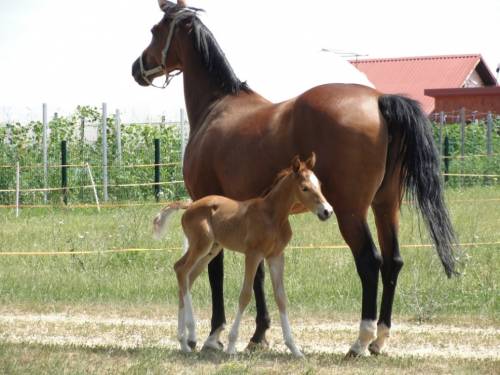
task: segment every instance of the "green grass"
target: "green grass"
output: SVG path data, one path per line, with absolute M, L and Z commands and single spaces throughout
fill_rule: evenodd
M 16 219 L 13 211 L 3 210 L 0 216 L 0 251 L 50 251 L 87 250 L 96 251 L 95 255 L 48 256 L 0 256 L 0 304 L 42 305 L 53 304 L 162 304 L 175 305 L 177 301 L 177 284 L 171 267 L 180 255 L 180 250 L 159 252 L 103 254 L 98 251 L 114 248 L 152 248 L 181 246 L 182 240 L 178 217 L 173 220 L 170 232 L 161 243 L 151 239 L 151 221 L 158 207 L 135 207 L 103 210 L 99 215 L 95 210 L 84 209 L 23 210 L 20 217 Z M 448 315 L 472 315 L 495 320 L 500 319 L 499 283 L 500 279 L 500 245 L 464 247 L 462 277 L 447 280 L 433 248 L 402 248 L 405 265 L 400 276 L 393 313 L 408 316 L 421 321 Z M 315 249 L 311 250 L 288 250 L 286 256 L 286 286 L 292 312 L 335 312 L 360 314 L 361 287 L 349 249 Z M 500 201 L 456 202 L 462 200 L 500 198 L 500 186 L 480 187 L 447 191 L 451 215 L 461 242 L 500 242 Z M 291 246 L 343 244 L 335 219 L 325 223 L 320 222 L 312 215 L 292 216 L 294 235 Z M 226 307 L 232 312 L 236 305 L 242 278 L 242 255 L 225 252 L 225 291 Z M 402 214 L 400 244 L 429 243 L 424 228 L 419 222 L 414 212 L 405 207 Z M 194 300 L 197 308 L 208 309 L 211 303 L 207 277 L 202 275 L 194 286 Z M 270 281 L 265 284 L 271 298 Z M 374 234 L 372 217 L 370 223 Z
M 344 361 L 343 356 L 334 354 L 311 354 L 305 361 L 291 360 L 289 355 L 270 352 L 251 354 L 244 354 L 232 359 L 222 353 L 200 353 L 185 355 L 176 350 L 153 349 L 126 350 L 103 348 L 89 349 L 77 347 L 55 347 L 36 345 L 0 345 L 0 372 L 7 374 L 122 374 L 184 374 L 192 373 L 215 374 L 281 374 L 285 373 L 296 374 L 330 374 L 334 373 L 349 374 L 420 374 L 424 373 L 437 374 L 492 374 L 497 373 L 500 363 L 494 360 L 468 360 L 452 358 L 448 359 L 408 357 L 403 358 L 391 357 L 373 357 L 352 361 Z

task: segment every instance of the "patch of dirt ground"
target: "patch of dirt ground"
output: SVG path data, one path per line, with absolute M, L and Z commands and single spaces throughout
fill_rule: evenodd
M 169 312 L 168 317 L 148 316 L 143 317 L 103 311 L 92 311 L 78 312 L 73 309 L 63 312 L 39 312 L 35 313 L 18 309 L 10 309 L 3 307 L 0 311 L 0 342 L 14 344 L 71 345 L 91 348 L 104 347 L 125 349 L 140 348 L 179 348 L 176 338 L 177 316 Z M 415 356 L 472 359 L 500 359 L 500 327 L 495 324 L 476 326 L 472 325 L 420 324 L 406 322 L 394 325 L 386 350 L 387 355 L 399 357 Z M 299 319 L 291 319 L 291 325 L 297 344 L 306 353 L 332 353 L 339 354 L 346 353 L 350 345 L 357 336 L 358 324 L 353 321 L 339 321 L 309 316 Z M 275 319 L 268 335 L 272 350 L 282 352 L 286 351 L 277 319 Z M 253 314 L 248 313 L 241 326 L 238 349 L 243 351 L 254 327 Z M 209 331 L 209 319 L 203 315 L 197 322 L 197 331 L 200 342 L 206 337 Z M 222 337 L 223 341 L 227 342 L 228 327 Z

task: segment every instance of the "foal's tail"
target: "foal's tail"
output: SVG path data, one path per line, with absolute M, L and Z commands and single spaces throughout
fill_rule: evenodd
M 166 231 L 171 215 L 175 212 L 181 209 L 187 209 L 191 204 L 191 202 L 173 202 L 168 205 L 161 210 L 156 216 L 153 221 L 153 234 L 156 239 L 160 239 L 166 232 Z
M 402 167 L 402 176 L 400 184 L 400 191 L 406 191 L 406 197 L 413 205 L 418 206 L 420 210 L 448 277 L 458 274 L 455 270 L 454 248 L 457 241 L 444 200 L 443 187 L 440 172 L 440 156 L 435 146 L 431 126 L 419 103 L 406 97 L 395 95 L 381 95 L 378 101 L 380 110 L 384 118 L 390 127 L 398 128 L 402 135 L 400 156 Z

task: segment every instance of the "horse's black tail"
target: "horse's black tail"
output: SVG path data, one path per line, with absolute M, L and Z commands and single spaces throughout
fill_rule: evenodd
M 434 143 L 431 125 L 425 114 L 422 110 L 419 103 L 403 96 L 395 95 L 381 95 L 378 101 L 380 110 L 389 127 L 398 128 L 402 135 L 401 152 L 402 176 L 400 187 L 406 191 L 406 197 L 414 206 L 418 206 L 420 210 L 448 277 L 457 274 L 455 267 L 454 247 L 457 241 L 444 200 L 442 180 L 440 174 L 440 157 Z

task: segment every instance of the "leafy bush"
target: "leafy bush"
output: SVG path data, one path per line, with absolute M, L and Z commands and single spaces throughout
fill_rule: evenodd
M 114 117 L 109 117 L 107 121 L 108 167 L 108 193 L 110 200 L 154 200 L 154 186 L 137 186 L 117 187 L 113 185 L 154 183 L 154 166 L 136 166 L 154 164 L 154 139 L 160 139 L 161 163 L 176 163 L 175 165 L 161 166 L 161 181 L 165 182 L 182 180 L 180 147 L 181 149 L 180 128 L 179 123 L 171 123 L 163 125 L 121 124 L 122 159 L 120 164 L 119 160 Z M 84 164 L 89 163 L 100 197 L 102 194 L 102 179 L 103 175 L 102 154 L 101 114 L 96 107 L 79 106 L 72 116 L 54 118 L 49 123 L 50 132 L 48 139 L 48 187 L 57 188 L 61 186 L 61 143 L 64 139 L 67 144 L 68 186 L 73 187 L 90 186 L 91 182 Z M 18 123 L 0 125 L 0 190 L 15 190 L 15 164 L 19 161 L 21 168 L 21 189 L 40 189 L 44 187 L 44 175 L 42 145 L 43 124 L 38 121 L 22 125 Z M 94 202 L 93 193 L 91 188 L 69 189 L 70 202 Z M 172 199 L 187 195 L 182 184 L 160 185 L 165 199 Z M 38 204 L 43 202 L 44 192 L 22 192 L 21 198 L 23 204 Z M 12 204 L 15 198 L 13 192 L 0 192 L 0 204 Z M 62 196 L 61 191 L 52 191 L 47 193 L 49 201 L 54 204 L 60 202 Z

